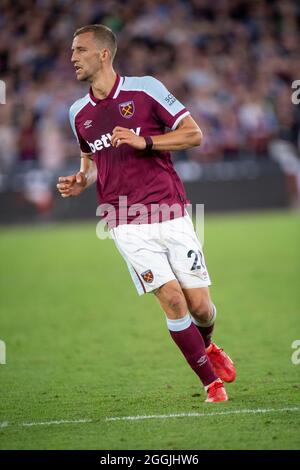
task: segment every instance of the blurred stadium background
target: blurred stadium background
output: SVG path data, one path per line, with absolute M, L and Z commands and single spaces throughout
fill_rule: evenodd
M 7 344 L 7 364 L 0 366 L 1 397 L 0 414 L 0 449 L 299 449 L 299 400 L 300 366 L 291 361 L 292 343 L 299 338 L 299 289 L 300 105 L 292 104 L 292 82 L 300 79 L 300 5 L 298 0 L 122 0 L 13 0 L 0 0 L 0 78 L 6 85 L 6 104 L 0 104 L 0 338 Z M 122 75 L 155 75 L 187 106 L 205 134 L 202 147 L 172 155 L 192 203 L 205 203 L 205 212 L 224 212 L 208 216 L 205 223 L 205 255 L 213 281 L 212 294 L 219 311 L 215 339 L 236 360 L 238 380 L 227 388 L 231 400 L 222 407 L 230 416 L 204 404 L 204 392 L 169 338 L 162 313 L 151 296 L 137 297 L 124 263 L 111 241 L 100 242 L 96 237 L 96 197 L 92 187 L 78 198 L 61 199 L 56 190 L 56 177 L 77 172 L 80 153 L 68 122 L 69 105 L 86 93 L 88 84 L 78 84 L 69 56 L 74 29 L 88 23 L 104 23 L 117 32 L 119 47 L 114 68 Z M 107 422 L 106 417 L 184 413 L 201 412 L 201 418 Z
M 174 154 L 176 169 L 184 181 L 192 202 L 205 203 L 206 210 L 235 210 L 298 206 L 300 189 L 300 107 L 291 102 L 292 82 L 300 77 L 300 6 L 297 0 L 272 1 L 264 0 L 180 0 L 143 0 L 105 1 L 43 0 L 11 1 L 2 0 L 0 6 L 0 79 L 6 83 L 7 103 L 0 106 L 0 222 L 38 221 L 95 216 L 95 197 L 92 189 L 76 201 L 61 201 L 56 194 L 55 183 L 58 175 L 73 173 L 78 167 L 78 147 L 69 125 L 68 110 L 71 104 L 86 93 L 87 84 L 78 84 L 70 60 L 70 50 L 73 33 L 76 28 L 89 23 L 105 23 L 117 33 L 119 45 L 115 66 L 121 75 L 155 75 L 186 105 L 202 129 L 205 137 L 202 147 Z

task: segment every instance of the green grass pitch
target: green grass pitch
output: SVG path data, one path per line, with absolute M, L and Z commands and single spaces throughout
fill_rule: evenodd
M 211 290 L 218 314 L 214 340 L 234 358 L 237 368 L 237 381 L 227 386 L 230 402 L 218 404 L 204 404 L 205 395 L 198 379 L 186 364 L 183 357 L 169 337 L 163 313 L 153 295 L 138 297 L 125 265 L 112 241 L 99 241 L 95 234 L 96 223 L 1 229 L 0 241 L 1 267 L 0 308 L 0 337 L 7 345 L 7 363 L 0 366 L 0 449 L 293 449 L 300 449 L 300 366 L 292 363 L 292 342 L 300 337 L 300 216 L 295 213 L 272 212 L 268 213 L 227 216 L 207 216 L 205 223 L 205 251 L 207 264 L 213 283 Z M 200 412 L 201 416 L 170 417 L 139 420 L 106 421 L 106 418 L 146 415 L 168 415 Z M 46 424 L 53 421 L 62 421 L 56 424 Z

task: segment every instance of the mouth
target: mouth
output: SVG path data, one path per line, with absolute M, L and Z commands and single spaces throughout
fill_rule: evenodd
M 79 72 L 77 71 L 82 70 L 82 67 L 75 65 L 74 67 L 76 72 Z

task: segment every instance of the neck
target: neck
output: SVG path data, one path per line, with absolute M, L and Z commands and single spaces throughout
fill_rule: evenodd
M 111 68 L 107 70 L 101 70 L 101 74 L 93 79 L 92 84 L 92 90 L 95 97 L 99 99 L 104 99 L 108 96 L 114 85 L 116 78 L 116 72 L 112 69 L 114 68 Z

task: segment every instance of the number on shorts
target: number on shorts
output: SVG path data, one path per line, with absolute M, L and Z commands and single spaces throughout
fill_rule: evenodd
M 203 256 L 200 250 L 197 252 L 193 250 L 190 250 L 187 255 L 189 259 L 190 258 L 191 258 L 193 254 L 195 256 L 193 264 L 191 268 L 191 272 L 192 271 L 202 268 L 205 269 L 205 265 L 203 260 Z

